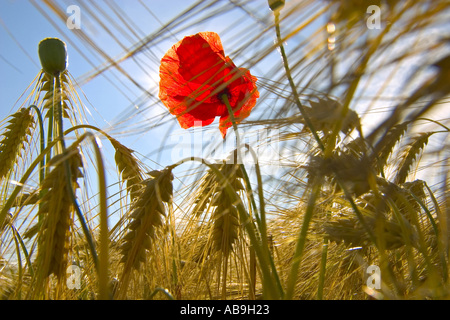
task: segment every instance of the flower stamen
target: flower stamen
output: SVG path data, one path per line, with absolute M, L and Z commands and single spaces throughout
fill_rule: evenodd
M 232 96 L 228 88 L 225 88 L 225 89 L 221 91 L 221 92 L 217 94 L 217 98 L 221 101 L 221 103 L 225 104 L 225 97 L 226 97 L 228 101 Z

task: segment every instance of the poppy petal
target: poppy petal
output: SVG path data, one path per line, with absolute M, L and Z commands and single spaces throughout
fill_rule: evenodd
M 213 32 L 203 32 L 192 36 L 187 36 L 170 48 L 161 60 L 160 73 L 160 89 L 159 96 L 164 105 L 168 108 L 171 114 L 176 115 L 181 127 L 186 128 L 199 125 L 203 126 L 211 124 L 216 117 L 220 117 L 219 127 L 223 137 L 225 137 L 227 129 L 232 126 L 227 108 L 222 99 L 223 94 L 227 95 L 237 123 L 248 117 L 259 96 L 256 85 L 257 78 L 251 75 L 247 69 L 237 68 L 229 57 L 225 57 L 222 45 L 219 36 Z

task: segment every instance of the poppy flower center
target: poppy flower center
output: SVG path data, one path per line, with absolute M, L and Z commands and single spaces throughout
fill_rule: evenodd
M 218 93 L 217 96 L 218 100 L 225 104 L 224 98 L 225 94 L 226 96 L 228 99 L 228 101 L 231 97 L 231 94 L 228 88 L 225 88 L 225 89 Z

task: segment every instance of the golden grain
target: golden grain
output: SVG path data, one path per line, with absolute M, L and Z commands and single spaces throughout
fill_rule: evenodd
M 133 156 L 133 150 L 126 147 L 116 140 L 112 138 L 109 139 L 115 150 L 115 154 L 114 158 L 120 174 L 121 174 L 122 180 L 126 182 L 127 187 L 126 189 L 128 192 L 132 201 L 136 199 L 142 186 L 141 184 L 142 180 L 142 175 L 141 170 L 139 166 L 138 160 Z
M 434 133 L 431 132 L 429 133 L 421 133 L 416 137 L 409 143 L 402 154 L 400 158 L 400 162 L 397 169 L 397 174 L 394 179 L 395 184 L 401 184 L 405 182 L 410 172 L 413 163 L 418 155 L 428 142 L 428 138 Z
M 45 110 L 49 110 L 44 114 L 47 118 L 51 115 L 50 112 L 53 112 L 53 108 L 54 100 L 61 101 L 63 107 L 62 110 L 64 118 L 70 118 L 70 115 L 74 113 L 72 108 L 70 106 L 70 94 L 66 85 L 69 81 L 68 76 L 68 71 L 66 70 L 60 74 L 61 80 L 61 90 L 55 90 L 54 83 L 54 77 L 52 77 L 46 73 L 43 73 L 41 80 L 41 84 L 40 91 L 45 94 L 42 99 L 42 108 Z
M 45 178 L 42 184 L 42 188 L 48 189 L 41 201 L 38 214 L 43 217 L 43 224 L 39 241 L 40 245 L 38 254 L 38 258 L 44 277 L 54 273 L 58 277 L 64 277 L 66 273 L 67 260 L 67 256 L 69 249 L 69 244 L 70 228 L 73 223 L 71 216 L 74 204 L 72 198 L 71 192 L 75 192 L 79 187 L 77 180 L 83 175 L 80 169 L 82 166 L 82 161 L 81 156 L 77 147 L 69 147 L 66 153 L 55 156 L 50 161 L 49 166 L 55 166 Z M 70 171 L 70 188 L 67 182 L 67 174 L 65 164 L 67 160 Z
M 214 175 L 214 179 L 209 180 L 210 184 L 207 188 L 209 190 L 214 190 L 210 205 L 216 207 L 212 215 L 213 222 L 212 231 L 212 237 L 214 249 L 223 253 L 227 256 L 231 252 L 233 245 L 238 238 L 240 222 L 239 221 L 238 211 L 235 204 L 230 197 L 225 187 L 229 183 L 239 198 L 239 192 L 244 189 L 243 185 L 240 179 L 243 175 L 239 165 L 238 165 L 224 163 L 218 166 L 220 173 L 224 176 L 225 181 Z
M 124 269 L 124 273 L 129 272 L 131 268 L 138 269 L 141 262 L 145 260 L 146 254 L 146 250 L 150 250 L 151 239 L 156 236 L 157 229 L 161 227 L 162 223 L 162 218 L 165 214 L 165 208 L 163 202 L 169 202 L 172 196 L 172 184 L 173 176 L 171 170 L 166 169 L 157 173 L 153 172 L 154 177 L 142 182 L 143 189 L 132 206 L 129 216 L 130 220 L 127 226 L 127 232 L 121 240 L 120 249 L 122 257 L 120 261 L 125 264 Z
M 14 166 L 17 158 L 21 156 L 21 152 L 24 148 L 26 143 L 28 142 L 28 138 L 31 133 L 31 130 L 34 126 L 34 119 L 29 109 L 23 108 L 13 114 L 8 122 L 9 123 L 6 127 L 3 137 L 0 143 L 0 180 L 2 180 Z

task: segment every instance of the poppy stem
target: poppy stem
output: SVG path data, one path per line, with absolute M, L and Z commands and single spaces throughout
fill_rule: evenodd
M 262 241 L 260 261 L 267 263 L 266 270 L 273 269 L 268 273 L 272 276 L 266 281 L 272 281 L 271 283 L 266 285 L 266 291 L 269 286 L 273 286 L 269 293 L 264 293 L 269 295 L 274 294 L 278 298 L 283 297 L 284 295 L 282 287 L 278 277 L 275 265 L 268 249 L 267 230 L 265 218 L 264 200 L 263 195 L 261 176 L 258 173 L 258 181 L 260 201 L 260 214 L 258 223 L 260 230 L 260 237 Z M 232 122 L 233 128 L 236 135 L 236 142 L 237 146 L 236 148 L 235 163 L 239 163 L 237 159 L 241 159 L 241 150 L 240 137 L 237 128 L 237 124 L 234 116 L 233 111 L 226 94 L 225 94 L 220 97 L 227 107 L 231 122 Z M 251 188 L 247 172 L 242 161 L 240 167 L 244 174 L 246 182 L 248 183 L 248 187 Z M 259 165 L 257 165 L 257 172 L 259 172 Z M 255 163 L 258 164 L 255 154 Z M 253 242 L 253 246 L 255 246 L 255 242 Z M 279 289 L 275 294 L 275 290 Z
M 243 159 L 240 157 L 241 153 L 241 149 L 240 136 L 237 127 L 237 125 L 232 108 L 228 99 L 228 98 L 227 94 L 223 94 L 221 97 L 222 100 L 226 106 L 228 110 L 229 116 L 232 123 L 233 129 L 235 133 L 236 137 L 236 147 L 237 153 L 236 158 L 239 159 Z
M 319 136 L 316 131 L 312 122 L 309 117 L 306 113 L 304 108 L 300 101 L 296 86 L 293 80 L 290 70 L 286 53 L 283 44 L 283 40 L 281 37 L 280 25 L 279 20 L 279 15 L 280 15 L 279 11 L 275 11 L 274 13 L 276 34 L 277 38 L 278 44 L 280 51 L 287 78 L 291 87 L 295 102 L 298 107 L 300 112 L 304 119 L 306 126 L 309 128 L 313 135 L 321 150 L 324 152 L 325 148 Z

